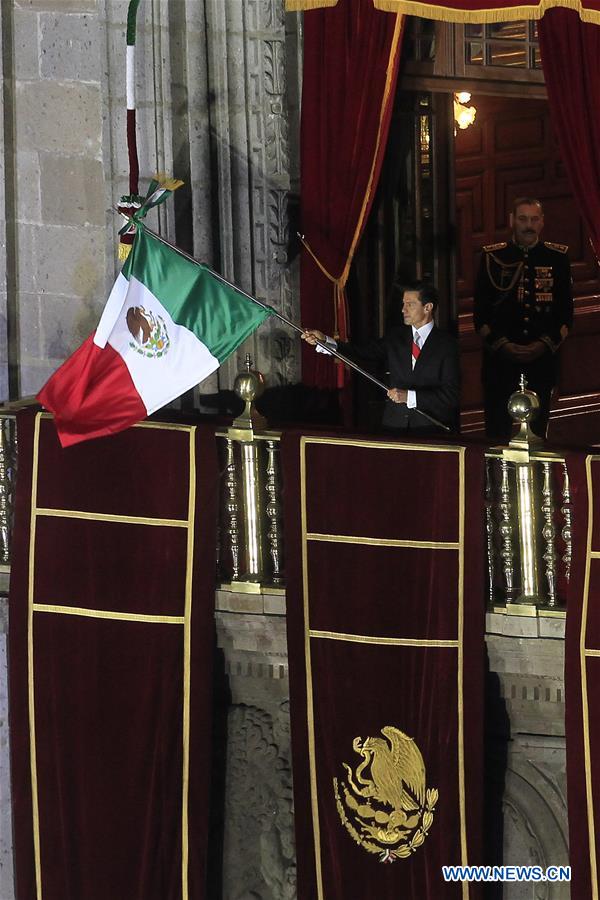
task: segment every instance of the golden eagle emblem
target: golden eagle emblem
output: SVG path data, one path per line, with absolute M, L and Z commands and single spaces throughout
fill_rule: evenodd
M 129 347 L 141 355 L 150 358 L 160 358 L 168 352 L 170 345 L 170 340 L 163 317 L 155 314 L 141 306 L 128 308 L 126 315 L 126 321 L 127 327 L 133 339 L 129 343 Z
M 381 731 L 383 737 L 355 737 L 352 748 L 363 758 L 354 771 L 345 762 L 346 780 L 334 778 L 333 783 L 337 808 L 341 821 L 353 839 L 368 852 L 379 854 L 381 862 L 393 862 L 397 858 L 408 858 L 425 840 L 432 823 L 434 810 L 439 796 L 437 789 L 426 789 L 426 773 L 422 755 L 414 740 L 394 726 L 384 726 Z

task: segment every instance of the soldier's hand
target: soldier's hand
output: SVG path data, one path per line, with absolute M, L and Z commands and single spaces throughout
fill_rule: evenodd
M 507 356 L 515 360 L 521 359 L 520 352 L 522 348 L 517 344 L 512 342 L 508 342 L 501 346 L 500 351 Z
M 317 344 L 317 341 L 325 342 L 327 336 L 322 332 L 315 329 L 306 329 L 301 333 L 301 338 L 306 341 L 309 345 L 314 346 Z
M 545 353 L 547 348 L 545 343 L 541 340 L 537 340 L 519 348 L 519 360 L 526 363 L 532 362 L 541 357 Z

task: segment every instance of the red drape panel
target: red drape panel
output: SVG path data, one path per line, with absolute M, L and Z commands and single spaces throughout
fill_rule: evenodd
M 597 556 L 600 546 L 600 457 L 573 453 L 567 457 L 573 512 L 573 551 L 567 608 L 565 648 L 565 716 L 567 759 L 567 778 L 569 822 L 569 861 L 571 865 L 571 897 L 583 900 L 597 897 L 600 886 L 599 874 L 600 844 L 597 825 L 600 818 L 600 700 L 597 688 L 600 677 L 600 560 Z
M 422 900 L 473 900 L 481 895 L 478 884 L 443 883 L 442 865 L 480 863 L 482 777 L 483 603 L 482 450 L 474 448 L 286 434 L 282 443 L 285 487 L 287 601 L 298 892 L 302 900 L 415 899 Z M 404 778 L 410 782 L 414 800 L 398 799 Z M 428 791 L 419 792 L 419 770 Z
M 205 885 L 210 765 L 216 490 L 218 478 L 213 430 L 151 423 L 62 451 L 52 419 L 25 412 L 18 420 L 19 468 L 10 593 L 10 710 L 16 883 L 19 900 L 165 900 L 205 900 Z
M 550 108 L 557 138 L 572 188 L 587 226 L 596 254 L 600 252 L 600 158 L 598 154 L 600 143 L 600 120 L 598 114 L 600 107 L 600 27 L 583 22 L 576 11 L 558 8 L 549 10 L 539 23 L 539 39 Z
M 328 275 L 319 266 L 307 251 L 303 251 L 301 269 L 301 306 L 303 323 L 309 327 L 318 327 L 331 334 L 337 331 L 343 339 L 347 334 L 344 289 L 351 261 L 370 207 L 379 174 L 388 132 L 396 79 L 403 18 L 374 10 L 372 0 L 346 0 L 334 8 L 307 11 L 304 21 L 304 61 L 301 132 L 301 197 L 302 229 L 306 241 Z M 306 347 L 303 362 L 304 382 L 332 388 L 336 383 L 336 368 L 330 359 Z

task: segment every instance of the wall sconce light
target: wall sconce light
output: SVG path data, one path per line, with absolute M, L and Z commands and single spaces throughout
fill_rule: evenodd
M 454 119 L 459 129 L 464 130 L 474 123 L 477 112 L 475 106 L 467 106 L 471 98 L 471 94 L 465 91 L 454 93 Z

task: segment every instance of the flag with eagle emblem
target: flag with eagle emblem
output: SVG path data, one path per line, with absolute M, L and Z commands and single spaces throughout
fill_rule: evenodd
M 211 270 L 187 257 L 153 235 L 142 226 L 138 226 L 132 252 L 116 280 L 96 330 L 72 356 L 57 370 L 38 394 L 39 402 L 54 415 L 59 438 L 63 447 L 123 430 L 150 415 L 205 379 L 270 315 L 270 311 L 219 279 Z

